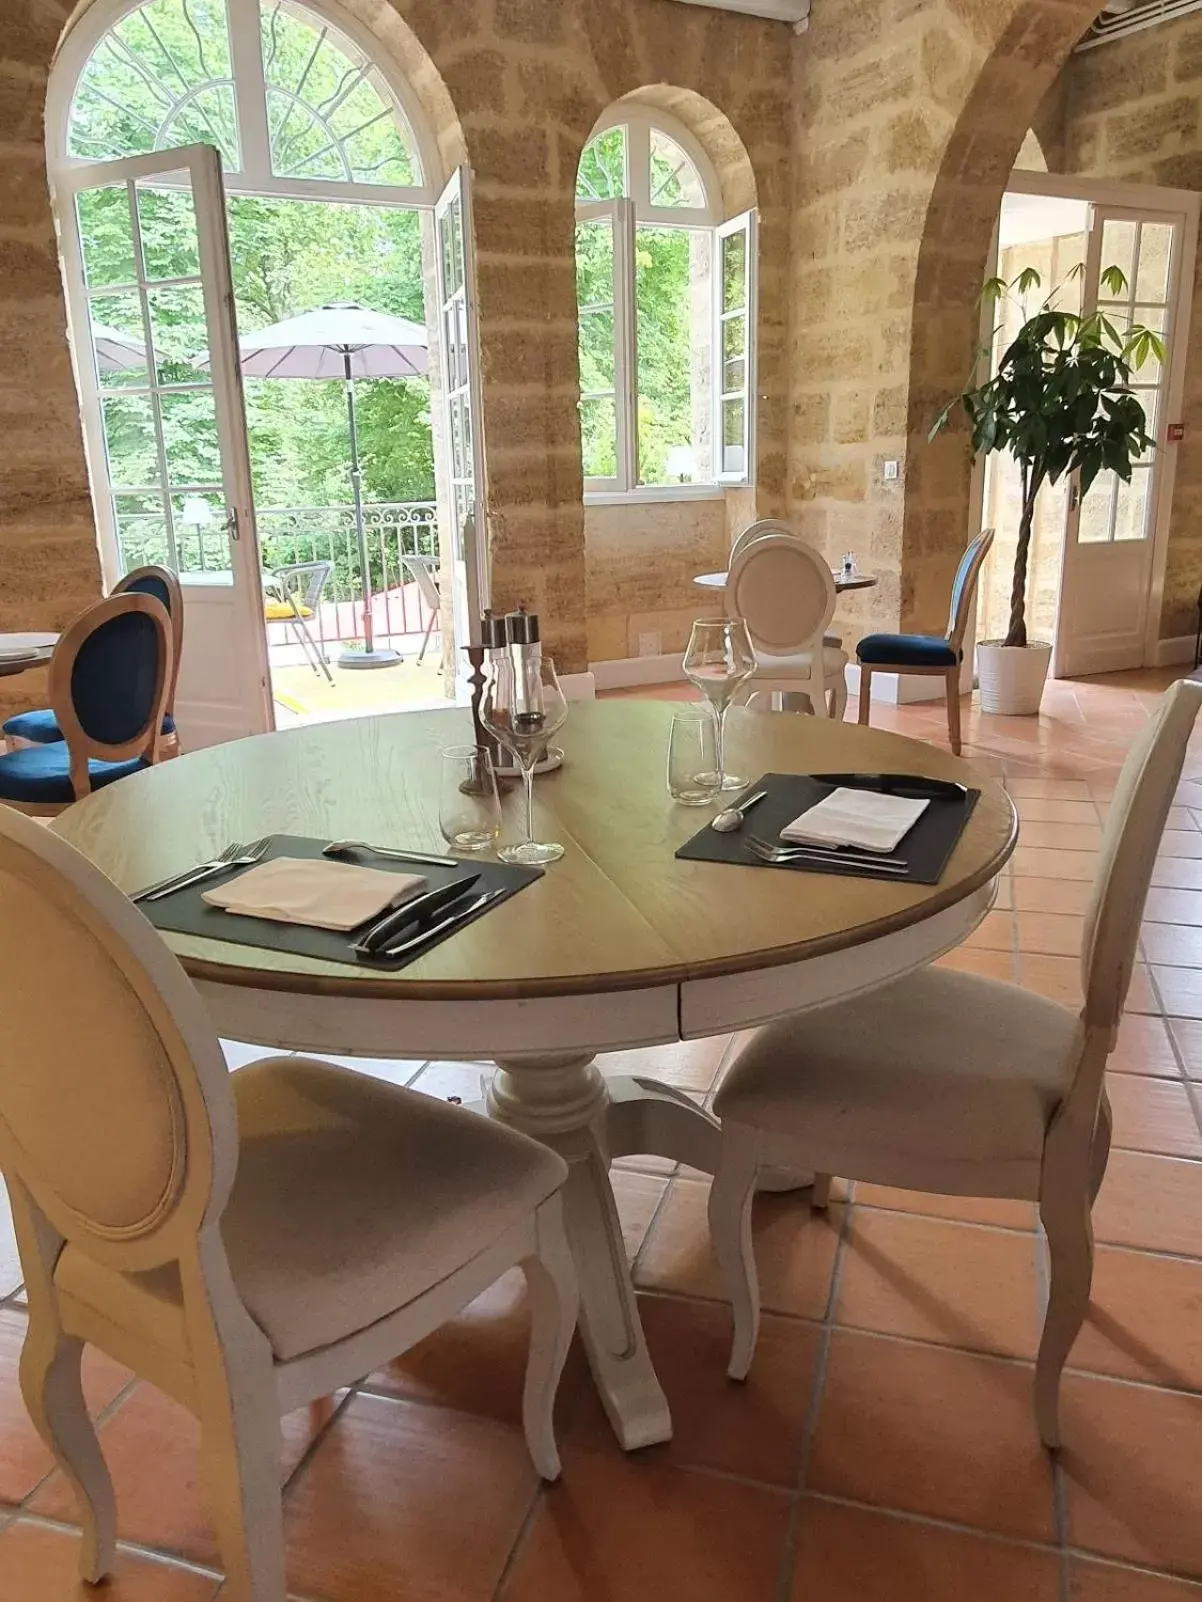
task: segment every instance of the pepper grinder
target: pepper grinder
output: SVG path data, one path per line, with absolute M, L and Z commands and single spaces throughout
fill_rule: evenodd
M 496 772 L 498 789 L 502 791 L 510 787 L 499 771 L 509 760 L 496 738 L 482 723 L 481 710 L 486 678 L 486 667 L 491 669 L 507 648 L 506 619 L 486 608 L 481 619 L 481 644 L 465 648 L 473 670 L 469 679 L 472 691 L 471 706 L 476 744 L 489 752 Z
M 538 615 L 528 612 L 520 602 L 517 610 L 506 615 L 505 621 L 508 651 L 513 665 L 515 688 L 514 720 L 519 727 L 524 723 L 531 731 L 541 727 L 543 719 L 542 691 L 540 674 L 541 656 L 541 633 Z M 536 765 L 544 760 L 547 753 L 544 745 L 537 754 Z

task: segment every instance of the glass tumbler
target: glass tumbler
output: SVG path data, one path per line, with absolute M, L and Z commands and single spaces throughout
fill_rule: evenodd
M 673 800 L 682 805 L 703 806 L 711 803 L 722 794 L 716 759 L 716 724 L 707 707 L 692 705 L 673 714 L 670 730 L 667 763 L 667 788 Z
M 487 749 L 473 745 L 453 746 L 443 751 L 439 815 L 440 830 L 450 846 L 460 852 L 478 852 L 491 849 L 500 834 L 502 817 L 492 757 Z

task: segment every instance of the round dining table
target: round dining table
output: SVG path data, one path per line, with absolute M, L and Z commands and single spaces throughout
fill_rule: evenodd
M 850 574 L 840 569 L 831 571 L 836 593 L 842 593 L 873 588 L 878 582 L 877 577 L 856 571 Z M 711 590 L 724 590 L 728 577 L 728 572 L 724 570 L 695 575 L 693 581 L 696 586 Z
M 665 789 L 665 761 L 672 702 L 617 699 L 574 704 L 562 734 L 564 766 L 537 782 L 536 833 L 564 844 L 566 854 L 535 882 L 396 973 L 193 936 L 163 936 L 197 986 L 220 1035 L 269 1047 L 364 1057 L 452 1059 L 494 1062 L 486 1111 L 554 1147 L 570 1164 L 564 1206 L 582 1288 L 582 1334 L 599 1391 L 620 1443 L 632 1449 L 670 1438 L 671 1417 L 644 1340 L 608 1170 L 616 1157 L 649 1153 L 713 1172 L 721 1133 L 715 1120 L 684 1093 L 641 1073 L 620 1077 L 600 1071 L 597 1054 L 730 1033 L 871 990 L 932 961 L 964 940 L 992 906 L 996 877 L 1015 845 L 1014 807 L 1000 784 L 936 747 L 882 731 L 811 716 L 730 712 L 729 757 L 745 772 L 901 771 L 960 781 L 980 789 L 980 798 L 937 885 L 676 859 L 675 850 L 708 822 L 711 811 L 673 804 Z M 241 841 L 273 832 L 444 851 L 438 828 L 441 751 L 471 735 L 466 711 L 450 709 L 325 723 L 227 743 L 164 763 L 83 798 L 51 824 L 129 893 Z M 517 795 L 506 800 L 507 829 L 519 816 Z
M 59 637 L 57 633 L 24 632 L 20 633 L 0 633 L 0 676 L 14 676 L 33 668 L 42 667 L 49 663 Z

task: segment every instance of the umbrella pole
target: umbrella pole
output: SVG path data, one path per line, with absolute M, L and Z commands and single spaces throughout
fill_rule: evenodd
M 389 648 L 378 650 L 374 648 L 372 605 L 373 594 L 363 508 L 362 479 L 359 458 L 354 380 L 351 369 L 351 353 L 347 349 L 343 352 L 345 389 L 346 395 L 356 538 L 361 567 L 363 602 L 364 651 L 360 652 L 344 651 L 339 656 L 339 666 L 353 668 L 373 668 L 397 665 L 402 659 L 399 653 Z

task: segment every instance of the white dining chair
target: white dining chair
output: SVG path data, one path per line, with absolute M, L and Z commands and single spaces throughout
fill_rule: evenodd
M 793 526 L 782 520 L 769 518 L 756 521 L 736 535 L 732 543 L 728 564 L 728 569 L 745 547 L 760 538 L 770 535 L 777 535 L 797 539 L 802 538 Z M 837 633 L 828 630 L 824 635 L 824 642 L 827 646 L 842 647 L 842 637 Z
M 96 1583 L 112 1570 L 115 1554 L 114 1492 L 81 1388 L 81 1347 L 90 1342 L 188 1407 L 197 1416 L 230 1602 L 285 1602 L 280 1417 L 369 1373 L 428 1334 L 516 1264 L 523 1268 L 531 1296 L 532 1333 L 524 1399 L 525 1433 L 536 1468 L 549 1479 L 560 1472 L 551 1411 L 577 1313 L 577 1289 L 558 1195 L 566 1164 L 546 1147 L 484 1117 L 331 1065 L 298 1057 L 265 1059 L 230 1075 L 200 998 L 155 930 L 111 882 L 65 842 L 21 815 L 0 812 L 0 917 L 5 1050 L 0 1058 L 0 1167 L 9 1188 L 30 1316 L 19 1377 L 30 1416 L 80 1500 L 83 1577 Z
M 840 646 L 826 643 L 825 634 L 835 609 L 836 593 L 833 576 L 824 556 L 793 534 L 765 534 L 745 544 L 731 564 L 725 589 L 725 608 L 728 616 L 744 618 L 757 658 L 757 671 L 746 687 L 752 695 L 764 693 L 783 700 L 784 695 L 807 695 L 813 712 L 842 719 L 847 697 L 845 674 L 849 658 Z
M 735 1315 L 730 1376 L 746 1377 L 758 1333 L 759 1303 L 750 1219 L 758 1173 L 767 1166 L 813 1170 L 816 1205 L 825 1205 L 832 1176 L 940 1194 L 1037 1200 L 1047 1244 L 1051 1283 L 1035 1371 L 1035 1407 L 1040 1436 L 1049 1447 L 1060 1445 L 1059 1377 L 1089 1307 L 1093 1257 L 1091 1207 L 1105 1174 L 1112 1120 L 1103 1082 L 1131 979 L 1142 912 L 1155 858 L 1202 697 L 1202 685 L 1181 681 L 1168 692 L 1130 750 L 1111 805 L 1085 927 L 1082 967 L 1084 1003 L 1079 1011 L 1012 985 L 963 972 L 929 966 L 872 992 L 758 1029 L 735 1058 L 713 1104 L 722 1125 L 720 1158 L 709 1202 L 710 1233 Z

